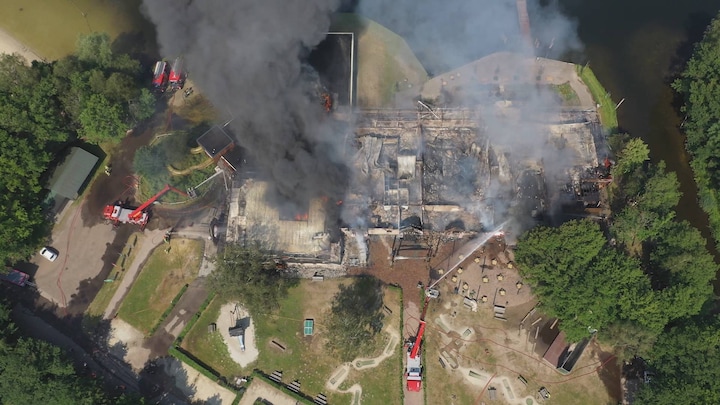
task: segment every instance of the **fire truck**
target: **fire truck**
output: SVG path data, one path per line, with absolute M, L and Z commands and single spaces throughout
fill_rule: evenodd
M 155 65 L 153 71 L 153 78 L 152 82 L 153 88 L 160 92 L 164 92 L 168 82 L 168 66 L 167 62 L 163 61 L 158 61 Z
M 422 372 L 421 355 L 419 352 L 426 325 L 425 321 L 421 320 L 415 341 L 407 353 L 406 366 L 406 370 L 407 390 L 417 392 L 421 390 L 422 378 Z
M 25 273 L 18 270 L 7 268 L 5 273 L 0 273 L 0 280 L 22 287 L 28 286 L 31 287 L 36 288 L 35 284 L 29 281 L 30 277 L 29 275 Z
M 128 207 L 120 201 L 112 205 L 108 205 L 104 208 L 103 217 L 107 220 L 111 222 L 116 226 L 120 224 L 128 223 L 138 225 L 143 229 L 146 225 L 149 219 L 149 215 L 148 208 L 158 199 L 166 193 L 171 190 L 186 197 L 188 194 L 180 190 L 167 184 L 164 188 L 137 208 Z
M 174 90 L 182 89 L 185 83 L 186 76 L 184 68 L 184 64 L 182 58 L 178 56 L 175 60 L 172 65 L 169 76 L 169 83 L 171 90 L 176 91 Z

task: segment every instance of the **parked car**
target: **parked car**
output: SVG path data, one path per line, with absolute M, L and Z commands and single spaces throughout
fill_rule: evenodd
M 43 247 L 40 252 L 41 256 L 50 261 L 53 262 L 57 259 L 58 255 L 58 252 L 54 249 L 50 247 Z

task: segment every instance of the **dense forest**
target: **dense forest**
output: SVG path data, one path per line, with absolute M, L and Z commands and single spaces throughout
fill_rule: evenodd
M 155 112 L 155 97 L 143 84 L 145 74 L 138 61 L 125 54 L 113 52 L 110 39 L 106 34 L 91 34 L 79 38 L 75 54 L 50 63 L 35 61 L 29 66 L 19 55 L 0 54 L 0 180 L 0 260 L 6 264 L 26 258 L 40 246 L 47 234 L 49 225 L 43 215 L 43 205 L 46 195 L 43 190 L 52 168 L 63 155 L 64 148 L 71 143 L 116 143 L 125 135 L 126 131 Z
M 135 395 L 115 395 L 109 398 L 102 388 L 102 381 L 83 371 L 81 367 L 76 367 L 67 355 L 58 347 L 44 341 L 22 336 L 10 318 L 10 308 L 4 303 L 0 302 L 0 403 L 5 404 L 107 405 L 111 404 L 126 405 L 143 404 L 145 400 Z
M 611 142 L 619 152 L 612 172 L 613 182 L 607 191 L 613 207 L 613 217 L 601 223 L 585 220 L 574 220 L 557 227 L 540 226 L 529 231 L 517 242 L 516 259 L 523 277 L 532 284 L 545 312 L 561 319 L 561 328 L 570 340 L 577 341 L 594 335 L 601 342 L 614 348 L 618 359 L 627 361 L 642 356 L 656 373 L 656 379 L 644 386 L 638 404 L 679 403 L 685 400 L 686 387 L 693 392 L 694 403 L 715 403 L 720 380 L 709 385 L 709 379 L 697 375 L 698 362 L 689 360 L 703 352 L 713 353 L 717 350 L 718 322 L 708 315 L 707 307 L 713 298 L 712 282 L 718 269 L 706 247 L 706 240 L 686 221 L 677 221 L 674 210 L 680 199 L 679 184 L 675 175 L 666 171 L 664 163 L 650 164 L 648 147 L 639 139 L 629 139 L 622 135 L 616 135 Z M 708 337 L 700 340 L 681 335 L 691 330 Z M 720 365 L 710 375 L 720 373 Z
M 693 55 L 682 74 L 672 85 L 685 102 L 682 111 L 685 115 L 683 129 L 687 137 L 686 148 L 691 156 L 691 164 L 699 192 L 700 203 L 709 216 L 710 226 L 716 241 L 720 241 L 720 203 L 719 199 L 720 183 L 720 72 L 718 68 L 720 61 L 720 15 L 710 23 L 701 42 L 696 45 Z

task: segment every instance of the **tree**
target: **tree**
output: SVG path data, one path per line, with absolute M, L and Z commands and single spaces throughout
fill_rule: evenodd
M 106 141 L 115 142 L 119 140 L 125 133 L 126 128 L 121 118 L 122 110 L 116 105 L 111 104 L 105 97 L 99 94 L 93 94 L 86 103 L 79 117 L 81 126 L 79 132 L 86 141 L 93 142 L 102 142 Z
M 717 243 L 720 239 L 720 206 L 718 192 L 720 185 L 720 96 L 720 71 L 717 67 L 720 59 L 720 17 L 716 17 L 707 28 L 703 40 L 696 45 L 692 57 L 679 78 L 673 82 L 672 86 L 685 101 L 682 110 L 686 115 L 683 129 L 687 135 L 686 148 L 691 157 L 691 164 L 694 174 L 702 207 L 708 214 L 712 231 Z
M 713 404 L 720 403 L 720 321 L 716 317 L 710 320 L 696 318 L 672 328 L 660 336 L 649 355 L 649 365 L 656 375 L 651 383 L 644 386 L 636 398 L 636 404 L 676 404 L 680 403 L 697 404 Z
M 589 221 L 571 221 L 557 228 L 538 227 L 525 234 L 518 243 L 515 256 L 521 274 L 532 286 L 549 315 L 556 316 L 562 320 L 561 326 L 570 341 L 577 341 L 587 336 L 592 329 L 601 331 L 617 319 L 635 319 L 637 312 L 643 310 L 637 304 L 650 293 L 650 282 L 644 274 L 638 261 L 607 245 L 605 238 L 598 225 Z
M 340 291 L 335 295 L 327 326 L 328 340 L 328 347 L 338 355 L 342 361 L 350 361 L 367 349 L 372 346 L 375 336 L 381 331 L 383 315 L 382 311 L 383 299 L 382 283 L 377 279 L 369 277 L 362 277 L 354 280 L 350 286 L 339 285 Z
M 229 299 L 237 299 L 253 313 L 262 314 L 270 312 L 278 307 L 280 298 L 286 296 L 288 289 L 297 284 L 297 278 L 286 277 L 268 252 L 264 251 L 258 247 L 245 247 L 237 245 L 227 245 L 221 257 L 217 258 L 216 268 L 208 278 L 209 287 L 216 292 Z
M 0 403 L 13 404 L 104 405 L 114 403 L 102 391 L 97 381 L 77 375 L 71 362 L 60 348 L 44 341 L 23 337 L 9 319 L 9 309 L 4 303 L 0 303 L 0 375 Z
M 169 173 L 166 177 L 161 175 L 169 172 L 166 167 L 167 161 L 163 148 L 152 146 L 143 146 L 136 151 L 133 162 L 133 168 L 135 172 L 144 177 L 162 176 L 164 181 L 165 178 L 169 179 Z
M 142 121 L 150 117 L 154 114 L 156 107 L 156 100 L 154 95 L 147 89 L 144 88 L 140 90 L 140 94 L 135 100 L 131 100 L 129 110 L 132 117 L 137 121 Z
M 599 336 L 602 342 L 614 348 L 616 356 L 621 360 L 630 360 L 636 357 L 643 357 L 648 356 L 654 344 L 658 337 L 658 334 L 651 331 L 647 328 L 635 322 L 627 321 L 620 321 L 609 324 L 607 329 Z
M 613 175 L 616 177 L 632 172 L 637 167 L 643 164 L 649 159 L 649 148 L 640 138 L 635 138 L 628 141 L 622 151 L 619 153 L 617 162 L 613 169 Z
M 113 64 L 113 53 L 111 47 L 111 43 L 109 35 L 105 33 L 96 33 L 98 32 L 85 35 L 81 35 L 78 39 L 76 46 L 76 53 L 79 60 L 88 64 L 105 69 L 111 68 Z

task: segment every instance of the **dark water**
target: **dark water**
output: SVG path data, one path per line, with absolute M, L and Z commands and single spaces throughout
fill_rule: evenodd
M 701 39 L 706 26 L 720 9 L 720 0 L 607 0 L 603 1 L 585 0 L 559 0 L 563 11 L 577 21 L 579 36 L 585 47 L 583 55 L 573 57 L 575 62 L 584 63 L 588 61 L 601 82 L 611 94 L 614 101 L 625 100 L 618 110 L 618 117 L 621 129 L 635 136 L 640 137 L 649 145 L 653 161 L 665 160 L 668 169 L 677 173 L 683 195 L 678 208 L 678 218 L 687 220 L 698 229 L 710 240 L 707 217 L 697 203 L 697 189 L 688 164 L 688 157 L 684 149 L 684 137 L 678 129 L 684 118 L 677 113 L 677 104 L 669 83 L 682 67 L 692 51 L 692 44 Z M 717 251 L 713 250 L 717 259 Z

